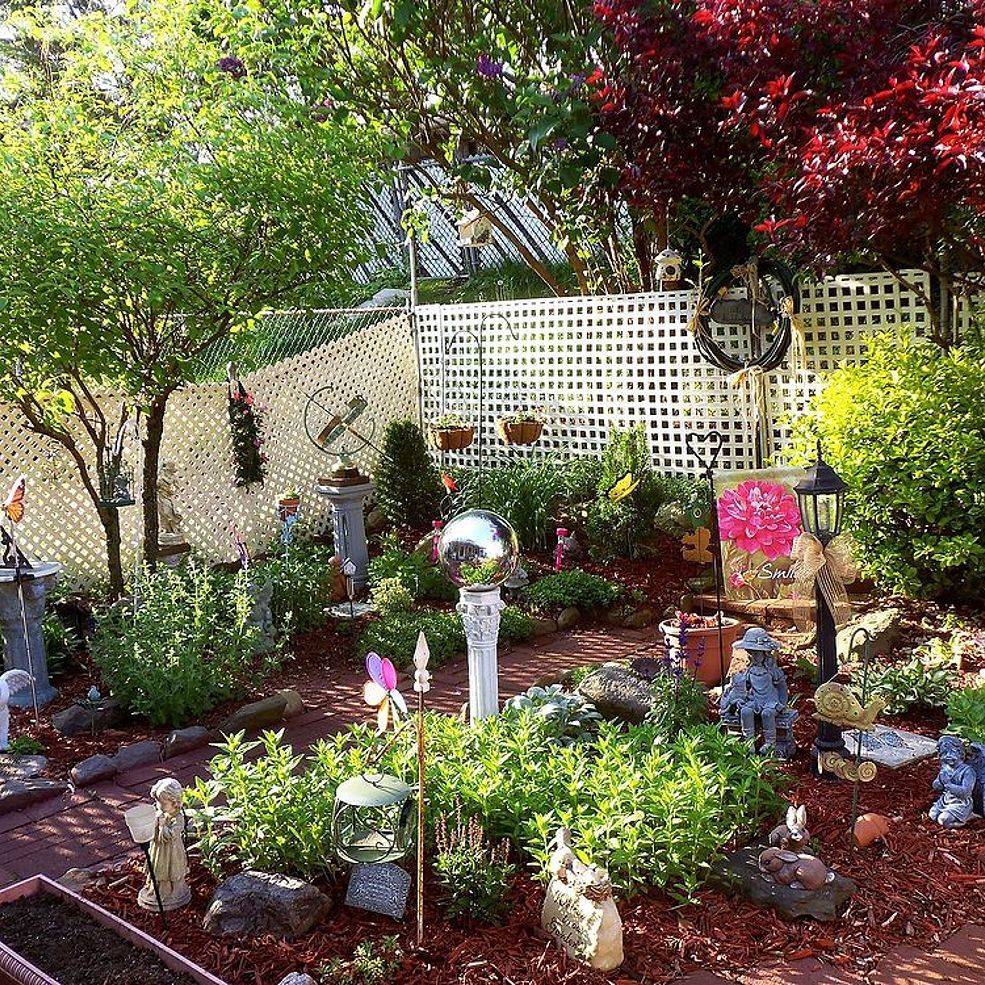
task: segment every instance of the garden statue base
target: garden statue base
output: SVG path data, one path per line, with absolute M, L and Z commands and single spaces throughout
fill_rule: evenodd
M 58 562 L 36 562 L 28 569 L 21 568 L 19 582 L 13 568 L 0 567 L 0 621 L 5 647 L 4 670 L 22 669 L 34 677 L 34 688 L 26 687 L 11 694 L 8 703 L 14 707 L 30 707 L 35 697 L 39 706 L 52 700 L 57 694 L 56 689 L 50 684 L 42 626 L 46 596 L 62 567 Z
M 375 488 L 374 483 L 360 475 L 358 482 L 336 482 L 333 476 L 328 482 L 316 484 L 313 488 L 315 492 L 328 498 L 332 509 L 334 548 L 335 554 L 342 560 L 350 560 L 356 568 L 352 578 L 353 589 L 358 592 L 368 583 L 368 552 L 364 516 L 364 504 Z
M 403 869 L 391 863 L 382 864 L 357 864 L 352 866 L 345 902 L 349 906 L 384 915 L 396 920 L 404 919 L 411 881 L 410 875 Z
M 795 709 L 787 709 L 776 716 L 776 740 L 774 754 L 778 759 L 789 760 L 795 756 L 797 748 L 793 733 L 793 727 L 799 715 Z M 741 721 L 737 713 L 724 713 L 720 715 L 719 721 L 728 733 L 741 737 L 744 735 Z
M 857 889 L 856 883 L 834 872 L 831 881 L 814 890 L 800 889 L 771 880 L 760 869 L 760 857 L 771 845 L 760 842 L 742 848 L 714 866 L 715 876 L 724 886 L 755 903 L 772 907 L 778 914 L 786 919 L 808 917 L 823 921 L 830 921 L 838 918 L 842 909 Z
M 505 606 L 501 599 L 501 592 L 498 587 L 491 590 L 474 591 L 464 588 L 460 589 L 460 599 L 456 608 L 462 618 L 468 649 L 469 699 L 469 713 L 471 722 L 499 714 L 498 666 L 497 649 L 501 612 Z
M 937 744 L 932 738 L 892 727 L 876 724 L 872 732 L 862 732 L 862 759 L 892 769 L 900 768 L 930 757 L 937 753 Z M 858 741 L 858 730 L 853 729 L 843 733 L 845 744 L 850 754 L 854 755 Z

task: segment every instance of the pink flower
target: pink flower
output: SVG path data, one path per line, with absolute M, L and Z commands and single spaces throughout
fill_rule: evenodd
M 791 554 L 794 539 L 801 533 L 800 513 L 795 496 L 782 484 L 754 480 L 745 480 L 733 489 L 726 490 L 718 499 L 717 508 L 721 536 L 749 554 L 759 551 L 769 560 Z
M 744 576 L 744 572 L 732 572 L 729 576 L 729 583 L 732 588 L 740 588 L 746 585 L 746 580 Z

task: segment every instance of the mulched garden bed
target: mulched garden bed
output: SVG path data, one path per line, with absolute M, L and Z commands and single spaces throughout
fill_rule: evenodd
M 45 893 L 0 905 L 0 939 L 9 947 L 62 985 L 194 985 L 193 978 L 169 969 L 153 954 L 125 940 L 69 903 Z

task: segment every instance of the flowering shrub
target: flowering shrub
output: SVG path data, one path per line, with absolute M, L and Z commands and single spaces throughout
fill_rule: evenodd
M 760 552 L 769 560 L 790 555 L 795 538 L 801 533 L 801 518 L 796 498 L 784 485 L 760 480 L 745 480 L 735 488 L 725 490 L 718 498 L 717 509 L 721 536 L 749 554 Z

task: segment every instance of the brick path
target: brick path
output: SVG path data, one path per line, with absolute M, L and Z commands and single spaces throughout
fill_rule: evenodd
M 73 867 L 87 867 L 116 858 L 133 849 L 122 816 L 125 809 L 148 797 L 150 787 L 159 777 L 174 776 L 186 786 L 205 774 L 213 751 L 206 746 L 171 759 L 162 764 L 139 767 L 99 783 L 0 817 L 0 887 L 41 872 L 56 879 Z M 500 654 L 500 689 L 502 698 L 518 693 L 548 673 L 606 659 L 622 659 L 653 639 L 656 631 L 586 629 L 555 636 Z M 285 724 L 286 739 L 299 750 L 355 721 L 369 720 L 369 711 L 360 697 L 364 676 L 353 669 L 342 674 L 335 673 L 304 695 L 305 712 Z M 456 714 L 468 697 L 467 668 L 463 658 L 436 670 L 428 704 L 433 709 Z

